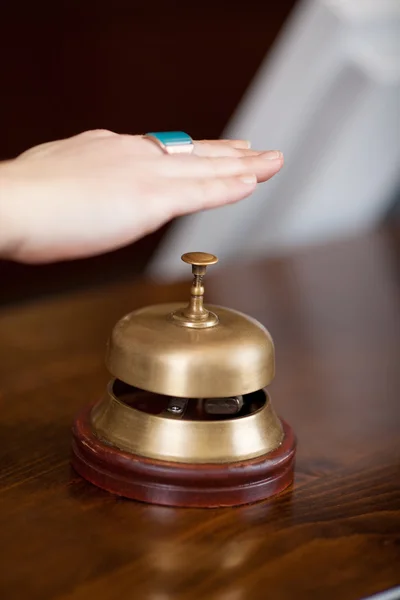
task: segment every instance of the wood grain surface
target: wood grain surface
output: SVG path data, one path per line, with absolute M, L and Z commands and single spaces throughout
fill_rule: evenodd
M 395 232 L 380 232 L 366 237 L 308 251 L 280 260 L 239 265 L 218 265 L 207 279 L 207 299 L 247 312 L 264 323 L 274 336 L 277 354 L 277 376 L 270 389 L 276 410 L 293 426 L 299 442 L 294 487 L 272 500 L 235 509 L 170 509 L 121 500 L 86 483 L 73 472 L 69 462 L 72 422 L 77 411 L 100 395 L 108 379 L 103 363 L 106 339 L 114 322 L 130 309 L 151 303 L 186 299 L 191 281 L 166 287 L 147 283 L 123 284 L 0 310 L 0 597 L 9 600 L 114 600 L 119 598 L 141 600 L 283 600 L 290 599 L 357 600 L 400 583 L 400 313 L 399 274 L 400 236 Z

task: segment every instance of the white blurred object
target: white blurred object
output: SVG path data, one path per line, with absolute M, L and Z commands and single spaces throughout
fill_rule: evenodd
M 187 251 L 202 250 L 216 254 L 226 261 L 238 256 L 242 258 L 283 253 L 305 244 L 316 243 L 367 230 L 375 226 L 386 213 L 399 180 L 400 166 L 400 0 L 304 0 L 294 11 L 276 45 L 264 62 L 222 137 L 251 139 L 253 148 L 281 149 L 285 156 L 285 166 L 281 173 L 257 189 L 253 196 L 237 204 L 181 218 L 172 227 L 163 240 L 148 270 L 150 276 L 165 280 L 177 278 L 187 273 L 178 256 Z

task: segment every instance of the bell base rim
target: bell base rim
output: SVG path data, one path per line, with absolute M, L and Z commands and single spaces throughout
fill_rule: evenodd
M 86 480 L 97 487 L 117 496 L 146 503 L 174 507 L 213 508 L 238 506 L 258 502 L 275 496 L 290 486 L 293 481 L 296 449 L 296 441 L 294 433 L 290 425 L 281 419 L 284 435 L 282 442 L 278 448 L 262 456 L 253 459 L 229 463 L 210 463 L 206 464 L 180 463 L 147 458 L 120 450 L 105 443 L 96 437 L 92 430 L 90 417 L 93 403 L 78 414 L 73 426 L 72 450 L 71 464 L 75 471 Z

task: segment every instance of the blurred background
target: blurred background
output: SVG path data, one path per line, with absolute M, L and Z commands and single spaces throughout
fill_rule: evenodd
M 122 278 L 146 277 L 171 280 L 187 274 L 179 260 L 180 253 L 195 249 L 213 252 L 226 262 L 239 258 L 280 255 L 312 245 L 348 237 L 400 219 L 400 0 L 281 0 L 277 2 L 176 1 L 66 0 L 47 4 L 39 0 L 34 3 L 2 2 L 0 9 L 1 79 L 0 160 L 11 158 L 34 145 L 72 135 L 91 128 L 104 128 L 123 133 L 144 133 L 150 130 L 185 130 L 195 138 L 240 137 L 250 139 L 254 148 L 281 149 L 285 155 L 285 167 L 277 177 L 260 187 L 252 197 L 236 205 L 181 218 L 127 248 L 92 259 L 54 265 L 28 266 L 0 261 L 1 303 L 14 302 Z

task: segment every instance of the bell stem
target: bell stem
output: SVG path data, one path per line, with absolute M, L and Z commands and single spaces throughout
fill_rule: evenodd
M 195 318 L 207 318 L 208 312 L 203 306 L 204 293 L 203 278 L 207 268 L 204 266 L 192 265 L 193 280 L 191 290 L 191 296 L 189 304 L 185 312 L 188 317 Z
M 203 302 L 204 293 L 203 280 L 207 266 L 218 263 L 217 257 L 208 253 L 194 252 L 184 254 L 181 258 L 184 262 L 192 266 L 193 281 L 192 281 L 190 301 L 186 307 L 173 312 L 168 317 L 168 319 L 183 327 L 198 329 L 213 327 L 219 323 L 218 316 L 204 307 Z

